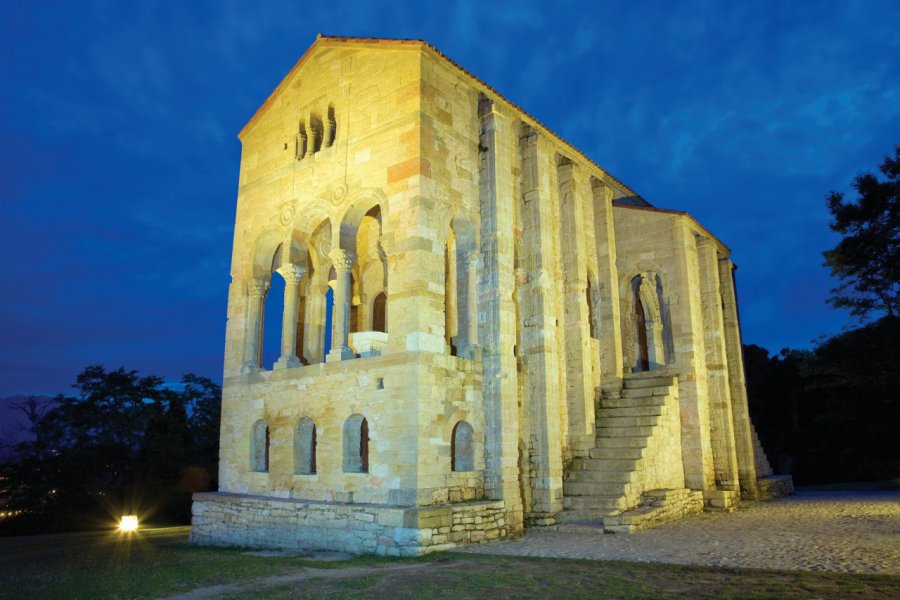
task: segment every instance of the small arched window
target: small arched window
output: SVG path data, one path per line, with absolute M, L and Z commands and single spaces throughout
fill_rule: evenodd
M 299 123 L 299 128 L 295 143 L 295 157 L 297 160 L 301 160 L 307 155 L 308 145 L 308 139 L 306 125 L 302 119 Z
M 465 421 L 459 421 L 453 428 L 451 443 L 451 471 L 474 471 L 474 450 L 473 446 L 474 432 L 472 426 Z
M 311 153 L 316 153 L 321 150 L 324 138 L 324 130 L 322 120 L 319 114 L 315 113 L 309 114 L 310 142 Z
M 386 295 L 384 292 L 380 292 L 373 300 L 372 309 L 372 331 L 386 332 Z
M 251 431 L 250 448 L 250 469 L 255 472 L 268 472 L 269 465 L 270 432 L 267 423 L 263 420 L 257 420 L 254 424 Z
M 345 422 L 343 428 L 343 471 L 349 473 L 367 473 L 369 469 L 368 453 L 369 439 L 368 422 L 362 415 L 353 414 Z
M 599 314 L 599 295 L 597 285 L 589 275 L 587 280 L 586 293 L 586 298 L 588 313 L 588 318 L 589 334 L 591 338 L 600 339 Z
M 327 111 L 327 128 L 325 134 L 325 146 L 328 147 L 332 146 L 336 137 L 336 126 L 337 128 L 334 106 L 329 104 Z
M 316 427 L 313 421 L 309 417 L 304 417 L 298 422 L 294 436 L 294 473 L 300 475 L 310 475 L 316 473 L 316 447 L 317 443 L 316 434 Z

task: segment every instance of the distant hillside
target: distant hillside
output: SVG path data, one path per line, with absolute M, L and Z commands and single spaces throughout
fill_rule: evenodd
M 30 396 L 24 395 L 17 395 L 0 398 L 0 461 L 10 458 L 13 454 L 10 446 L 25 440 L 29 437 L 27 420 L 23 412 L 14 408 L 15 404 L 25 400 Z M 35 396 L 41 400 L 51 400 L 51 396 Z

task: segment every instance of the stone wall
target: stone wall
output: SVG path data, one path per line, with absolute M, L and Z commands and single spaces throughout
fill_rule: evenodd
M 397 556 L 416 556 L 439 550 L 452 549 L 458 545 L 505 538 L 509 534 L 502 501 L 486 501 L 422 508 L 409 508 L 337 502 L 317 502 L 240 494 L 204 493 L 194 495 L 191 543 L 201 545 L 236 546 L 298 550 L 329 550 Z
M 415 506 L 470 500 L 483 497 L 484 429 L 480 398 L 480 366 L 473 361 L 452 356 L 415 352 L 403 352 L 244 375 L 224 385 L 220 469 L 220 491 L 323 501 L 344 501 Z M 352 414 L 367 418 L 369 435 L 369 471 L 365 473 L 345 473 L 342 462 L 344 452 L 343 425 Z M 317 468 L 315 474 L 298 474 L 294 460 L 294 445 L 300 419 L 311 419 L 317 430 Z M 474 465 L 471 471 L 451 471 L 451 437 L 454 424 L 463 420 L 472 425 Z M 250 455 L 251 426 L 260 418 L 268 424 L 270 432 L 269 469 L 264 472 L 253 472 Z

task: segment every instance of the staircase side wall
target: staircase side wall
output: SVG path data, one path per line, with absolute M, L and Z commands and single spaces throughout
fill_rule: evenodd
M 673 386 L 665 401 L 665 410 L 651 436 L 642 458 L 643 467 L 636 475 L 632 490 L 639 496 L 650 490 L 685 488 L 684 470 L 681 458 L 681 434 L 680 411 L 677 388 Z

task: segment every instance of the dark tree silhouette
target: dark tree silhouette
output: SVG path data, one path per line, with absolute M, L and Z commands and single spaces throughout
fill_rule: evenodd
M 792 473 L 798 484 L 893 479 L 900 477 L 900 446 L 897 442 L 897 425 L 900 421 L 900 380 L 896 376 L 896 366 L 900 360 L 900 319 L 886 316 L 865 326 L 828 338 L 811 351 L 783 350 L 779 355 L 770 357 L 765 349 L 755 346 L 743 346 L 751 415 L 767 454 L 777 472 Z
M 0 522 L 0 533 L 17 533 L 84 528 L 111 522 L 111 517 L 125 512 L 137 512 L 164 522 L 184 522 L 190 517 L 190 493 L 212 487 L 216 471 L 221 390 L 212 380 L 190 374 L 183 376 L 180 386 L 169 386 L 156 376 L 140 377 L 136 371 L 107 371 L 101 366 L 89 366 L 77 376 L 74 395 L 59 395 L 48 405 L 29 398 L 18 407 L 27 418 L 29 438 L 15 445 L 15 458 L 0 465 L 0 495 L 9 511 L 23 511 L 18 517 Z
M 860 197 L 854 202 L 846 201 L 842 193 L 830 192 L 827 196 L 829 209 L 832 215 L 831 229 L 844 237 L 834 248 L 825 252 L 826 264 L 843 283 L 833 290 L 829 302 L 836 307 L 849 309 L 852 314 L 864 319 L 872 312 L 884 311 L 890 317 L 900 316 L 900 146 L 895 146 L 893 157 L 887 155 L 879 168 L 886 179 L 882 181 L 872 173 L 865 173 L 856 177 L 853 186 Z

